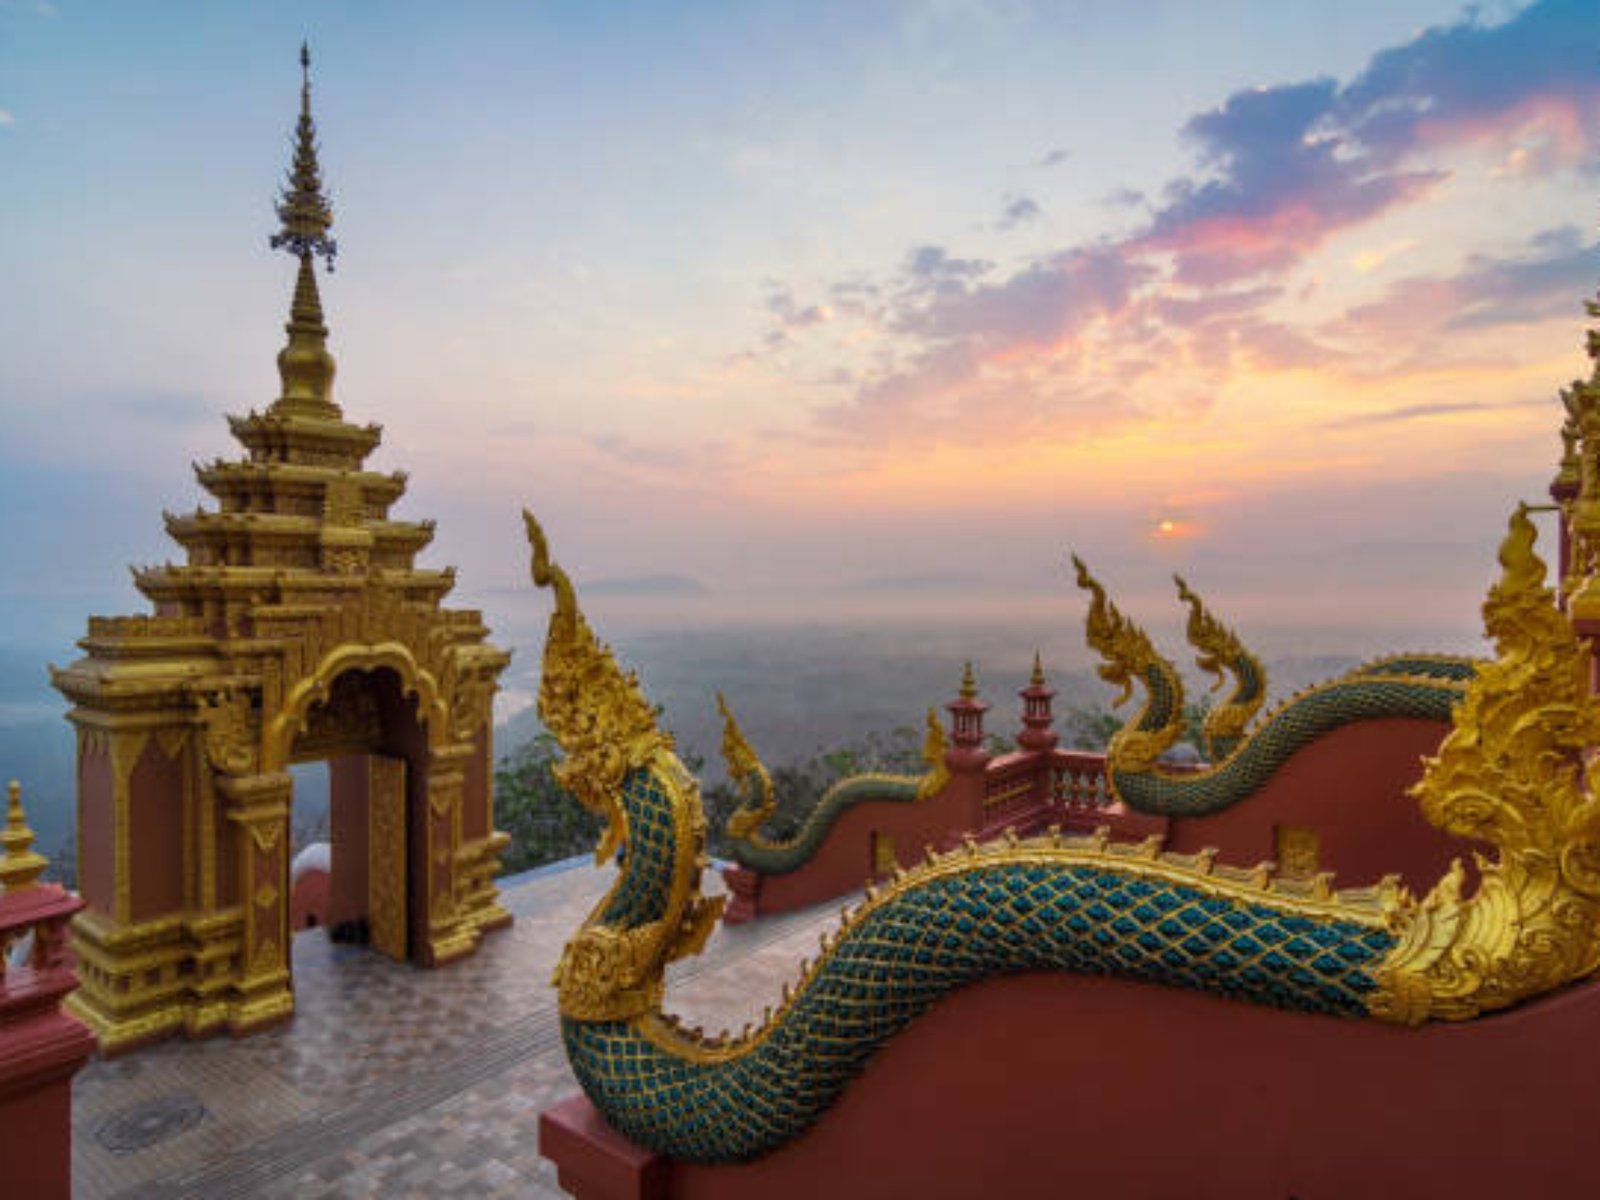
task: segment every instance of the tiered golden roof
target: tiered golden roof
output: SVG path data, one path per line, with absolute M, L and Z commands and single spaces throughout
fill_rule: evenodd
M 348 422 L 332 394 L 335 371 L 315 268 L 316 256 L 333 262 L 332 207 L 324 195 L 310 103 L 309 54 L 302 48 L 303 83 L 293 162 L 277 210 L 282 225 L 270 242 L 297 257 L 297 274 L 278 368 L 281 392 L 266 410 L 228 419 L 243 456 L 194 466 L 196 478 L 217 505 L 164 519 L 187 561 L 134 569 L 134 583 L 155 606 L 152 615 L 90 619 L 83 658 L 52 675 L 79 730 L 79 880 L 90 909 L 75 924 L 83 985 L 72 1006 L 110 1049 L 173 1031 L 248 1030 L 292 1011 L 287 959 L 288 825 L 292 791 L 287 764 L 346 756 L 387 756 L 373 771 L 414 822 L 384 866 L 382 898 L 396 955 L 431 964 L 470 952 L 483 932 L 510 921 L 491 884 L 505 837 L 491 827 L 492 697 L 510 656 L 490 644 L 479 612 L 441 607 L 454 582 L 454 570 L 418 568 L 415 556 L 433 540 L 433 522 L 392 519 L 407 476 L 366 469 L 382 428 Z M 382 689 L 392 685 L 415 706 L 416 736 Z

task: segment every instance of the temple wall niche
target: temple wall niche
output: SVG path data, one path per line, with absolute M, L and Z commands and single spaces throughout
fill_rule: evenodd
M 130 920 L 143 921 L 182 911 L 185 906 L 184 886 L 185 766 L 182 754 L 167 755 L 157 737 L 146 737 L 132 768 L 128 784 L 128 834 L 130 859 L 138 861 L 140 869 L 130 874 Z
M 108 913 L 115 912 L 115 783 L 109 748 L 103 739 L 91 736 L 91 731 L 80 729 L 79 742 L 77 826 L 78 882 L 80 894 L 93 909 Z

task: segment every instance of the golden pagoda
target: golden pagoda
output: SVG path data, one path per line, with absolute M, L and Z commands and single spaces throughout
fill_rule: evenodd
M 186 551 L 187 562 L 134 570 L 135 585 L 154 604 L 154 615 L 89 619 L 84 658 L 52 674 L 78 732 L 78 881 L 88 907 L 73 923 L 82 987 L 68 1003 L 110 1052 L 175 1032 L 247 1031 L 291 1015 L 289 865 L 292 763 L 328 761 L 333 862 L 329 919 L 365 927 L 376 950 L 428 967 L 472 952 L 484 932 L 511 922 L 492 881 L 507 836 L 492 828 L 492 698 L 510 655 L 490 645 L 480 613 L 442 608 L 455 572 L 416 567 L 415 556 L 433 539 L 433 523 L 390 519 L 407 476 L 364 469 L 382 427 L 349 423 L 331 394 L 334 372 L 313 262 L 319 254 L 333 269 L 332 210 L 323 191 L 310 98 L 309 51 L 301 46 L 303 80 L 293 162 L 277 210 L 282 226 L 270 241 L 299 259 L 286 342 L 278 357 L 282 394 L 264 411 L 228 419 L 245 457 L 193 468 L 218 508 L 165 517 L 166 530 Z

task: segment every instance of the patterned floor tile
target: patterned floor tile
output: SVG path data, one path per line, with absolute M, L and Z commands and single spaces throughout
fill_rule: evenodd
M 332 945 L 317 929 L 297 935 L 292 953 L 297 1015 L 287 1025 L 245 1038 L 163 1043 L 118 1060 L 91 1062 L 76 1079 L 74 1091 L 74 1193 L 78 1198 L 267 1197 L 276 1200 L 365 1197 L 561 1197 L 553 1168 L 537 1154 L 538 1113 L 577 1089 L 564 1056 L 550 977 L 560 949 L 610 883 L 611 873 L 580 867 L 505 882 L 505 904 L 517 917 L 511 929 L 489 936 L 474 956 L 434 971 L 419 970 L 365 950 Z M 674 965 L 669 974 L 669 1008 L 709 1029 L 738 1028 L 774 1001 L 837 913 L 829 907 L 717 930 L 703 955 Z M 707 892 L 720 886 L 708 873 Z

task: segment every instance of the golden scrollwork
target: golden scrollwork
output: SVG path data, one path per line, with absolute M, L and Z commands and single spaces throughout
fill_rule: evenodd
M 1421 903 L 1407 902 L 1391 915 L 1400 942 L 1376 972 L 1380 987 L 1369 1004 L 1374 1015 L 1411 1025 L 1429 1019 L 1467 1019 L 1586 976 L 1600 966 L 1600 802 L 1589 783 L 1584 755 L 1600 743 L 1600 702 L 1590 692 L 1591 654 L 1545 584 L 1546 566 L 1534 552 L 1535 533 L 1525 506 L 1520 506 L 1498 553 L 1504 572 L 1483 606 L 1486 630 L 1497 646 L 1496 660 L 1481 667 L 1456 712 L 1454 726 L 1413 791 L 1429 821 L 1451 834 L 1488 841 L 1498 850 L 1494 858 L 1477 857 L 1478 886 L 1466 895 L 1467 874 L 1459 860 Z
M 407 871 L 405 838 L 406 764 L 403 759 L 374 755 L 368 758 L 368 909 L 371 943 L 376 950 L 394 959 L 404 962 L 407 952 Z
M 205 747 L 208 760 L 214 769 L 232 775 L 246 775 L 254 773 L 258 767 L 260 742 L 259 713 L 254 707 L 249 693 L 241 689 L 225 688 L 197 698 L 197 706 L 205 732 Z
M 1200 669 L 1213 675 L 1216 679 L 1210 690 L 1215 693 L 1223 686 L 1229 673 L 1234 675 L 1238 686 L 1229 700 L 1212 709 L 1206 716 L 1204 733 L 1208 744 L 1219 745 L 1240 737 L 1265 700 L 1266 674 L 1258 658 L 1247 649 L 1234 631 L 1219 620 L 1181 576 L 1173 575 L 1181 600 L 1191 607 L 1185 628 L 1187 639 L 1197 652 L 1196 662 Z M 1248 682 L 1240 675 L 1241 662 L 1256 678 Z
M 1106 660 L 1095 669 L 1103 680 L 1122 689 L 1112 706 L 1119 707 L 1131 698 L 1136 681 L 1148 684 L 1152 672 L 1160 671 L 1171 694 L 1165 698 L 1171 715 L 1159 729 L 1139 729 L 1140 721 L 1131 721 L 1115 734 L 1107 751 L 1107 759 L 1120 769 L 1135 773 L 1151 770 L 1161 754 L 1175 742 L 1181 730 L 1183 703 L 1182 684 L 1174 668 L 1157 653 L 1147 632 L 1122 614 L 1082 561 L 1075 553 L 1071 559 L 1077 571 L 1077 585 L 1091 592 L 1091 604 L 1086 623 L 1086 642 Z

